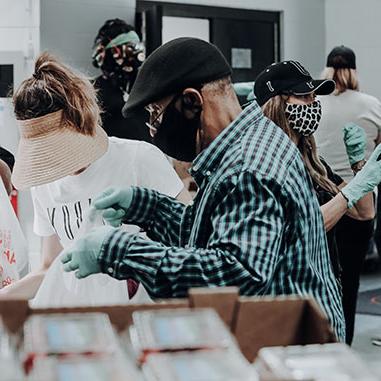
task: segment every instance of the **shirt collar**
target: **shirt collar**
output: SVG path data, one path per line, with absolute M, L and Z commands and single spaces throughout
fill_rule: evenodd
M 262 115 L 262 112 L 256 101 L 253 101 L 250 105 L 243 110 L 233 122 L 222 131 L 206 149 L 199 154 L 193 162 L 190 172 L 197 182 L 202 181 L 203 178 L 212 174 L 220 164 L 220 163 L 228 148 L 237 141 L 250 125 Z

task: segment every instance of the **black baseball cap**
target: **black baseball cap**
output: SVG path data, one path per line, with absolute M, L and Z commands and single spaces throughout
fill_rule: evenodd
M 254 92 L 257 102 L 261 106 L 267 102 L 271 98 L 277 95 L 306 95 L 314 92 L 318 95 L 327 95 L 333 92 L 335 88 L 335 82 L 332 80 L 314 80 L 306 69 L 297 61 L 285 61 L 278 63 L 274 63 L 263 70 L 256 78 L 254 86 Z
M 175 39 L 157 48 L 144 62 L 140 69 L 128 99 L 122 111 L 123 115 L 126 117 L 134 113 L 139 109 L 151 103 L 182 90 L 187 87 L 198 86 L 231 75 L 231 68 L 220 50 L 214 45 L 208 42 L 195 38 L 189 38 L 188 37 Z
M 343 45 L 336 47 L 328 54 L 326 66 L 328 67 L 332 67 L 336 69 L 343 68 L 356 69 L 356 58 L 355 54 L 353 50 Z

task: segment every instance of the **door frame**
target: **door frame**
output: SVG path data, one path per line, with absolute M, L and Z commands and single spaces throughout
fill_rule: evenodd
M 210 19 L 210 42 L 214 42 L 213 30 L 212 25 L 213 19 L 225 18 L 240 20 L 246 20 L 268 22 L 274 23 L 275 32 L 274 51 L 275 63 L 281 59 L 281 11 L 268 11 L 211 6 L 164 2 L 151 0 L 137 0 L 136 7 L 136 27 L 139 31 L 143 25 L 146 30 L 146 36 L 142 36 L 146 45 L 147 55 L 162 44 L 162 16 L 169 16 L 178 17 L 201 18 Z M 142 20 L 139 16 L 145 11 L 147 20 Z

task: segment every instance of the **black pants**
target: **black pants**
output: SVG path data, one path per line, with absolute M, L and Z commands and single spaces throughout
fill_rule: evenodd
M 357 297 L 359 286 L 360 274 L 364 260 L 368 250 L 369 242 L 373 234 L 373 220 L 367 221 L 358 221 L 344 215 L 336 226 L 336 238 L 342 272 L 341 276 L 343 296 L 343 306 L 346 325 L 346 343 L 350 345 L 353 339 Z
M 377 204 L 376 223 L 375 231 L 374 236 L 374 240 L 378 253 L 378 254 L 381 259 L 381 185 L 379 185 L 378 188 Z

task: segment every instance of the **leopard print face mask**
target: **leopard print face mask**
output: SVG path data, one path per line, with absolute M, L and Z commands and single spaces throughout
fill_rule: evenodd
M 310 104 L 306 104 L 300 105 L 287 103 L 285 111 L 286 116 L 290 127 L 299 133 L 304 136 L 309 136 L 313 134 L 317 129 L 320 121 L 322 112 L 321 105 L 319 100 L 316 100 Z

